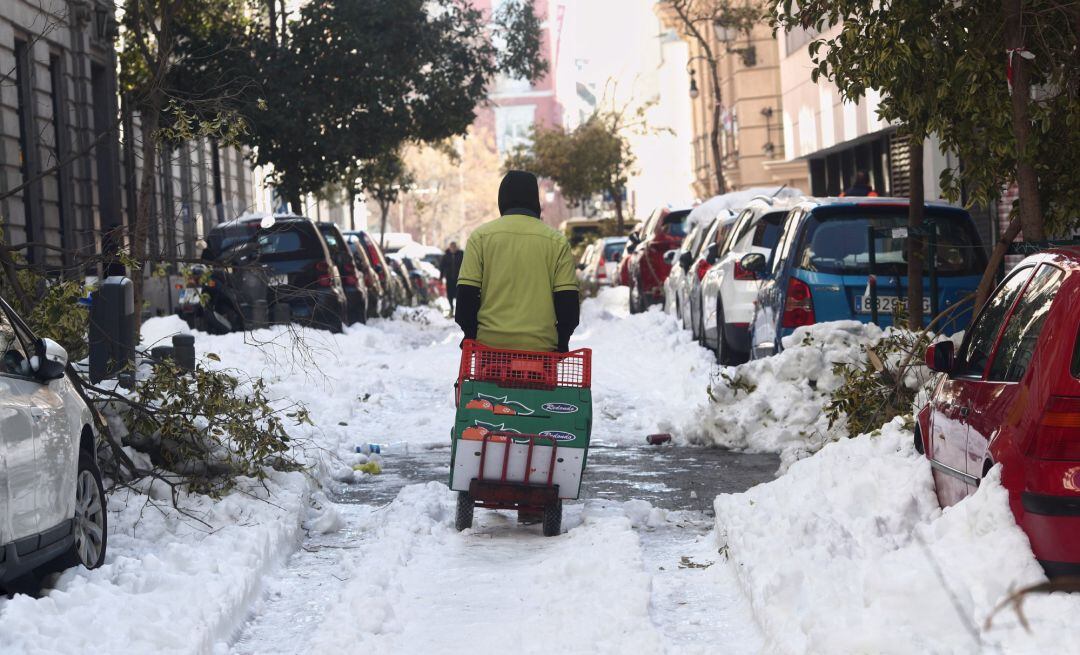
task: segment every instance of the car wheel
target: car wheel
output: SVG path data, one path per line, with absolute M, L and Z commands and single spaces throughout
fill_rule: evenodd
M 558 536 L 561 532 L 562 510 L 562 500 L 557 498 L 554 502 L 550 503 L 544 507 L 542 525 L 543 535 L 546 537 Z
M 107 545 L 107 521 L 106 498 L 100 473 L 92 452 L 80 449 L 75 494 L 75 513 L 73 521 L 74 541 L 69 551 L 60 558 L 58 570 L 69 568 L 81 565 L 91 570 L 100 566 L 104 561 Z
M 468 491 L 458 491 L 455 521 L 455 526 L 458 531 L 462 531 L 471 528 L 473 524 L 474 514 L 474 503 Z
M 724 326 L 725 325 L 723 309 L 720 299 L 718 297 L 717 304 L 717 333 L 715 354 L 717 362 L 721 365 L 726 366 L 733 365 L 734 361 L 732 351 L 726 341 Z
M 339 312 L 334 311 L 329 308 L 316 306 L 313 315 L 313 326 L 319 329 L 324 329 L 334 334 L 338 334 L 343 332 L 343 322 Z

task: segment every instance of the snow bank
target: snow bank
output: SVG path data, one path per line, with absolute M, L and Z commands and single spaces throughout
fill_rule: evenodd
M 717 529 L 768 639 L 769 653 L 978 653 L 995 644 L 1008 646 L 1007 652 L 1027 652 L 1029 645 L 1064 643 L 1080 600 L 1063 596 L 1035 599 L 1029 609 L 1040 635 L 1026 635 L 1010 612 L 999 614 L 992 629 L 983 629 L 984 620 L 1011 590 L 1043 579 L 1024 534 L 1015 524 L 996 473 L 988 477 L 974 496 L 943 512 L 937 506 L 929 463 L 914 452 L 912 435 L 898 418 L 878 432 L 829 444 L 813 457 L 794 463 L 786 475 L 741 494 L 719 496 L 715 502 Z
M 586 300 L 582 307 L 581 323 L 571 343 L 572 348 L 593 348 L 593 439 L 600 442 L 620 444 L 641 443 L 648 434 L 662 432 L 680 433 L 679 428 L 689 416 L 700 414 L 714 363 L 711 354 L 694 342 L 689 332 L 681 329 L 675 318 L 662 312 L 658 305 L 643 314 L 629 315 L 627 308 L 627 288 L 603 288 L 597 297 Z
M 627 518 L 599 510 L 595 515 L 584 511 L 574 527 L 560 537 L 543 538 L 536 529 L 522 529 L 506 514 L 478 511 L 476 527 L 459 535 L 452 528 L 455 495 L 439 482 L 405 487 L 389 508 L 370 514 L 369 541 L 342 567 L 341 576 L 350 579 L 331 606 L 309 652 L 478 653 L 518 652 L 663 653 L 660 638 L 649 618 L 650 579 L 643 569 L 638 539 Z M 626 512 L 640 514 L 641 507 Z
M 708 388 L 712 401 L 704 404 L 684 422 L 684 433 L 690 442 L 760 452 L 781 453 L 783 471 L 796 460 L 818 450 L 827 443 L 847 434 L 842 423 L 830 429 L 823 409 L 829 402 L 831 392 L 838 388 L 843 380 L 832 371 L 834 363 L 864 361 L 864 346 L 877 342 L 883 335 L 881 328 L 856 321 L 838 321 L 800 328 L 784 340 L 785 349 L 777 355 L 737 366 L 718 368 Z
M 182 494 L 178 501 L 188 516 L 173 510 L 168 490 L 161 484 L 113 493 L 109 501 L 109 539 L 106 563 L 96 570 L 74 569 L 62 573 L 53 589 L 40 600 L 22 594 L 0 603 L 0 651 L 7 654 L 88 653 L 150 653 L 161 654 L 209 652 L 213 644 L 235 630 L 244 619 L 247 607 L 261 591 L 260 579 L 297 547 L 300 534 L 299 517 L 305 503 L 307 482 L 300 473 L 275 474 L 266 483 L 272 497 L 258 483 L 242 481 L 240 489 L 216 502 L 206 497 Z
M 792 198 L 804 196 L 802 192 L 795 188 L 783 187 L 753 187 L 716 196 L 694 207 L 687 219 L 687 231 L 700 221 L 712 219 L 724 211 L 733 212 L 738 212 L 752 199 L 757 196 L 763 196 L 781 198 Z

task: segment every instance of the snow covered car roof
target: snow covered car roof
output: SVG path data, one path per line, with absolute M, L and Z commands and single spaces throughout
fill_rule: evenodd
M 716 196 L 697 206 L 693 209 L 687 219 L 687 231 L 691 229 L 699 222 L 711 220 L 724 211 L 735 213 L 739 211 L 754 198 L 760 196 L 779 199 L 799 198 L 805 195 L 800 190 L 788 187 L 753 187 L 746 189 Z

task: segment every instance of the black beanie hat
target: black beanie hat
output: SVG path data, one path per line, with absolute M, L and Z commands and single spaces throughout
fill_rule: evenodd
M 536 176 L 525 171 L 511 170 L 504 176 L 499 189 L 498 204 L 501 215 L 514 214 L 522 214 L 540 218 L 540 208 L 538 182 Z

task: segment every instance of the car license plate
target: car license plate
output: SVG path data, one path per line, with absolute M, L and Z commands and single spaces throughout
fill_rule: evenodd
M 907 297 L 902 298 L 895 296 L 879 295 L 877 299 L 878 303 L 878 310 L 879 314 L 892 314 L 898 306 L 906 309 Z M 866 296 L 856 296 L 854 300 L 856 313 L 867 314 L 871 313 L 872 305 L 870 297 Z M 923 313 L 926 314 L 930 312 L 930 299 L 924 296 L 922 300 L 923 308 Z
M 284 274 L 279 275 L 274 275 L 270 277 L 268 285 L 272 286 L 283 286 L 288 284 L 288 276 Z

